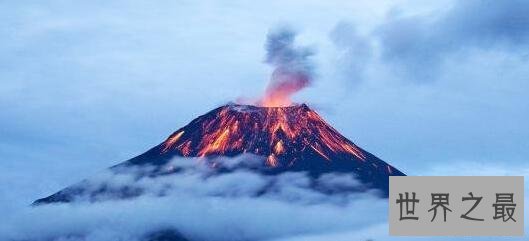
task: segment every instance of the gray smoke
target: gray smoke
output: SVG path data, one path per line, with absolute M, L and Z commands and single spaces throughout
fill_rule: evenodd
M 290 27 L 281 27 L 273 30 L 268 33 L 267 40 L 265 46 L 267 52 L 265 62 L 271 65 L 274 69 L 268 86 L 264 96 L 261 101 L 261 105 L 288 105 L 291 103 L 290 99 L 291 95 L 304 88 L 309 85 L 313 79 L 314 69 L 314 65 L 311 58 L 315 53 L 312 48 L 304 46 L 302 47 L 294 45 L 297 33 Z

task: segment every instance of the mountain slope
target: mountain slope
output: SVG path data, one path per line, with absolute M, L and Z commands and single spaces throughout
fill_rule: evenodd
M 315 177 L 325 173 L 354 173 L 359 180 L 365 184 L 366 189 L 371 188 L 381 190 L 383 194 L 387 196 L 389 175 L 405 175 L 400 171 L 359 147 L 339 133 L 329 125 L 314 111 L 304 104 L 285 107 L 261 107 L 230 104 L 215 109 L 193 120 L 187 125 L 179 129 L 171 135 L 163 142 L 144 153 L 112 168 L 117 170 L 121 167 L 150 165 L 155 166 L 163 166 L 175 157 L 199 157 L 213 160 L 212 166 L 216 165 L 213 159 L 218 156 L 235 156 L 246 153 L 264 157 L 263 168 L 257 170 L 263 174 L 270 175 L 286 172 L 306 172 Z M 36 201 L 35 204 L 72 201 L 75 196 L 83 191 L 78 184 L 50 196 Z M 124 190 L 121 196 L 126 197 L 138 195 L 134 190 Z M 103 188 L 100 192 L 106 192 Z

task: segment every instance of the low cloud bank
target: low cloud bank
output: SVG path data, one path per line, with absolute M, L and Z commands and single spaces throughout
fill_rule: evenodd
M 386 220 L 377 224 L 367 225 L 358 229 L 333 232 L 332 231 L 303 235 L 297 235 L 275 239 L 273 241 L 335 241 L 367 240 L 378 241 L 429 241 L 433 240 L 440 241 L 468 240 L 477 241 L 513 241 L 526 240 L 526 237 L 411 237 L 405 236 L 401 237 L 393 236 L 389 236 L 389 227 Z M 525 176 L 524 190 L 525 200 L 529 200 L 529 167 L 525 166 L 511 166 L 498 161 L 494 162 L 499 164 L 486 164 L 491 162 L 485 162 L 462 160 L 450 161 L 440 164 L 434 165 L 417 173 L 411 175 L 442 176 Z M 529 220 L 529 213 L 524 209 L 524 219 Z M 525 229 L 529 228 L 527 222 L 525 222 Z
M 254 156 L 242 156 L 234 158 L 220 158 L 211 163 L 198 159 L 176 159 L 159 169 L 155 176 L 143 176 L 154 171 L 154 167 L 120 168 L 100 174 L 84 182 L 85 187 L 96 191 L 102 184 L 117 191 L 124 186 L 141 190 L 142 195 L 124 200 L 112 195 L 101 195 L 94 199 L 82 195 L 74 202 L 66 204 L 53 204 L 10 210 L 2 210 L 5 222 L 0 226 L 0 240 L 81 240 L 88 241 L 145 240 L 150 234 L 166 230 L 174 230 L 188 240 L 275 240 L 280 241 L 315 240 L 377 240 L 461 240 L 453 237 L 389 237 L 387 222 L 387 200 L 378 198 L 376 193 L 324 192 L 325 187 L 353 187 L 359 184 L 352 175 L 332 174 L 313 179 L 303 173 L 287 173 L 275 176 L 268 176 L 257 173 L 255 164 L 263 161 Z M 420 172 L 425 175 L 526 175 L 528 167 L 510 167 L 503 165 L 484 165 L 479 162 L 460 161 L 436 166 Z M 473 237 L 468 240 L 522 240 L 515 237 Z M 227 171 L 221 174 L 215 171 L 221 167 Z
M 387 211 L 387 200 L 378 198 L 376 193 L 332 192 L 321 191 L 330 189 L 337 186 L 352 187 L 359 185 L 354 176 L 345 174 L 328 174 L 313 180 L 304 173 L 286 173 L 275 176 L 262 175 L 251 168 L 240 168 L 240 162 L 258 157 L 249 156 L 217 159 L 213 168 L 210 163 L 194 159 L 176 159 L 165 166 L 154 176 L 144 176 L 145 172 L 151 172 L 154 167 L 145 167 L 121 168 L 101 174 L 81 183 L 88 189 L 97 190 L 103 185 L 110 190 L 120 190 L 124 187 L 140 190 L 142 195 L 123 200 L 114 195 L 102 194 L 92 198 L 87 192 L 71 203 L 43 205 L 8 211 L 4 220 L 9 220 L 0 227 L 0 240 L 143 240 L 147 234 L 161 230 L 176 230 L 189 240 L 266 240 L 293 236 L 361 229 L 384 221 Z M 219 174 L 214 171 L 220 166 L 229 171 Z

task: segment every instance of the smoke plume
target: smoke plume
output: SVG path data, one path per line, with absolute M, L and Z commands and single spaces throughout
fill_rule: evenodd
M 295 46 L 295 40 L 297 33 L 292 29 L 288 27 L 282 27 L 269 32 L 265 46 L 267 53 L 265 62 L 274 67 L 269 84 L 264 95 L 257 105 L 264 106 L 287 106 L 292 104 L 290 99 L 293 94 L 309 85 L 313 78 L 313 64 L 310 57 L 314 55 L 314 51 L 308 47 Z

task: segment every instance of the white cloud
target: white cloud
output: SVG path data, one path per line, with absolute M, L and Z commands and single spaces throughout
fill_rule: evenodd
M 235 169 L 231 172 L 220 174 L 213 172 L 208 163 L 194 159 L 179 158 L 169 163 L 163 170 L 179 170 L 179 172 L 152 177 L 141 177 L 137 174 L 153 171 L 153 167 L 137 168 L 119 168 L 116 175 L 109 171 L 84 181 L 80 185 L 93 194 L 84 193 L 72 203 L 64 204 L 50 204 L 33 207 L 25 207 L 15 210 L 4 210 L 7 222 L 0 228 L 0 240 L 43 240 L 47 238 L 68 237 L 72 240 L 86 238 L 86 240 L 132 240 L 141 238 L 150 232 L 169 228 L 173 228 L 192 240 L 261 240 L 301 234 L 357 229 L 373 223 L 381 222 L 386 212 L 386 200 L 369 193 L 336 192 L 328 195 L 312 187 L 338 185 L 348 187 L 359 184 L 351 175 L 326 175 L 312 182 L 308 176 L 303 173 L 286 173 L 275 176 L 262 175 L 248 169 Z M 121 200 L 115 194 L 125 188 L 141 190 L 142 195 L 131 199 Z M 103 187 L 107 189 L 106 194 L 92 195 Z M 239 162 L 242 157 L 236 157 L 233 162 Z M 230 162 L 228 158 L 221 158 L 225 162 Z M 245 158 L 256 158 L 251 155 Z

